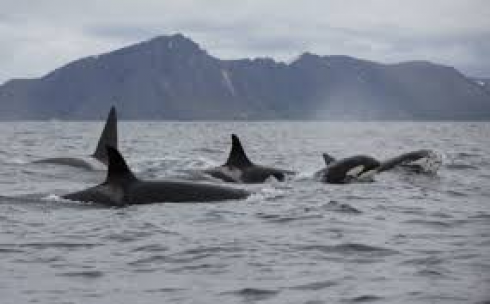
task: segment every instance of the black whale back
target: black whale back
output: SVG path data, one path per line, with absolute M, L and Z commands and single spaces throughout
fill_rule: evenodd
M 253 166 L 253 163 L 249 160 L 237 135 L 233 134 L 232 135 L 232 147 L 230 151 L 229 156 L 225 164 L 225 166 L 230 166 L 240 168 L 246 167 Z
M 108 159 L 108 167 L 106 181 L 107 184 L 118 184 L 131 182 L 137 180 L 137 179 L 131 170 L 128 166 L 124 158 L 116 148 L 110 146 L 106 146 L 107 153 Z
M 380 172 L 387 171 L 396 167 L 402 165 L 415 161 L 424 157 L 428 157 L 432 151 L 428 150 L 416 150 L 418 151 L 414 151 L 406 153 L 400 155 L 389 159 L 382 162 L 381 166 L 379 170 Z
M 348 182 L 348 178 L 347 174 L 350 170 L 362 165 L 362 171 L 359 173 L 363 173 L 379 168 L 380 162 L 370 156 L 359 155 L 334 161 L 329 163 L 326 170 L 324 170 L 324 175 L 322 179 L 324 182 L 331 183 L 344 183 Z
M 117 117 L 116 110 L 114 106 L 113 106 L 110 111 L 107 118 L 104 128 L 102 132 L 96 149 L 92 156 L 93 157 L 103 163 L 107 165 L 108 163 L 108 156 L 106 147 L 109 146 L 117 149 L 118 147 Z

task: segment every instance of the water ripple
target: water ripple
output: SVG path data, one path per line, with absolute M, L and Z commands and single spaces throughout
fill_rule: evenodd
M 360 214 L 363 212 L 358 209 L 346 203 L 340 203 L 336 201 L 330 201 L 328 204 L 324 205 L 324 209 L 331 211 L 343 213 L 352 214 Z
M 299 285 L 291 287 L 290 286 L 291 289 L 302 290 L 307 290 L 305 291 L 311 290 L 315 291 L 324 289 L 339 285 L 339 283 L 335 281 L 322 281 L 318 282 L 314 282 L 306 284 Z
M 262 301 L 270 299 L 274 297 L 279 294 L 280 291 L 276 290 L 263 289 L 255 288 L 245 288 L 234 291 L 222 293 L 225 294 L 230 294 L 235 295 L 241 297 L 247 302 L 251 302 Z
M 100 278 L 104 276 L 104 273 L 105 272 L 93 270 L 95 271 L 85 271 L 71 272 L 67 272 L 59 274 L 60 276 L 67 277 L 75 278 L 90 279 L 96 279 Z
M 353 255 L 364 254 L 376 256 L 378 257 L 383 256 L 387 256 L 392 255 L 400 253 L 395 250 L 382 247 L 368 245 L 357 243 L 343 243 L 336 245 L 315 245 L 301 246 L 298 250 L 314 251 L 318 251 L 326 253 L 331 253 Z
M 226 184 L 199 174 L 200 170 L 223 163 L 228 155 L 230 133 L 239 133 L 250 158 L 257 163 L 296 170 L 299 176 L 283 183 L 273 182 L 257 185 L 239 185 L 255 194 L 247 200 L 222 204 L 158 204 L 115 209 L 63 201 L 60 195 L 103 182 L 105 171 L 86 171 L 56 166 L 32 166 L 29 161 L 48 156 L 82 156 L 92 153 L 102 124 L 98 122 L 34 122 L 2 123 L 0 142 L 0 289 L 1 303 L 63 303 L 71 301 L 94 303 L 300 303 L 309 304 L 332 303 L 482 303 L 488 299 L 490 228 L 489 180 L 490 174 L 490 145 L 484 140 L 490 133 L 490 123 L 331 122 L 123 122 L 119 123 L 122 149 L 129 164 L 141 179 L 177 178 Z M 374 183 L 334 186 L 315 181 L 312 174 L 325 166 L 320 154 L 326 151 L 340 158 L 363 153 L 383 160 L 414 149 L 436 150 L 446 156 L 436 176 L 425 176 L 394 171 L 379 175 Z
M 363 296 L 358 296 L 356 297 L 343 300 L 342 302 L 349 303 L 365 303 L 378 302 L 384 299 L 384 298 L 379 296 L 373 295 L 361 295 Z

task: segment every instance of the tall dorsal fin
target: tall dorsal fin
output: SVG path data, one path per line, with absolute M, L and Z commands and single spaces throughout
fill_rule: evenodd
M 234 134 L 232 134 L 232 147 L 227 161 L 225 164 L 226 166 L 243 167 L 250 166 L 254 164 L 248 159 L 238 137 Z
M 330 155 L 327 153 L 323 153 L 323 157 L 326 165 L 328 166 L 330 164 L 335 161 L 335 158 Z
M 129 181 L 133 181 L 137 179 L 128 166 L 125 160 L 118 150 L 110 146 L 106 146 L 106 148 L 108 159 L 108 167 L 107 174 L 106 183 L 120 183 Z
M 108 157 L 107 153 L 106 146 L 110 146 L 117 149 L 118 145 L 117 124 L 117 117 L 116 110 L 114 106 L 112 106 L 107 118 L 105 126 L 102 132 L 96 149 L 92 157 L 107 165 L 108 163 Z

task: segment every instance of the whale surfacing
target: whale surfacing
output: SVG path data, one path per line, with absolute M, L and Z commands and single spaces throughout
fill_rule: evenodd
M 418 173 L 436 173 L 442 164 L 442 157 L 434 151 L 430 150 L 418 150 L 406 153 L 405 153 L 382 162 L 378 172 L 382 172 L 397 168 L 403 169 L 411 172 Z
M 334 184 L 344 184 L 356 181 L 372 181 L 374 176 L 379 171 L 377 171 L 380 165 L 380 162 L 371 157 L 363 155 L 359 155 L 337 160 L 328 154 L 324 153 L 323 156 L 326 166 L 326 167 L 315 174 L 322 182 Z
M 89 157 L 105 165 L 109 164 L 108 163 L 108 158 L 106 148 L 106 146 L 110 146 L 116 148 L 118 147 L 117 117 L 117 115 L 115 107 L 113 106 L 110 111 L 107 117 L 105 125 L 100 137 L 95 152 Z M 50 158 L 37 160 L 32 163 L 44 163 L 62 165 L 69 166 L 91 170 L 94 168 L 94 165 L 89 161 L 82 158 L 66 157 L 59 157 L 55 158 Z
M 348 183 L 352 181 L 369 181 L 373 179 L 374 175 L 380 173 L 395 169 L 401 169 L 410 172 L 416 173 L 435 174 L 442 164 L 442 156 L 431 150 L 418 150 L 405 153 L 381 162 L 372 157 L 364 155 L 355 156 L 338 160 L 328 154 L 323 154 L 323 156 L 327 167 L 314 174 L 322 181 L 328 183 Z
M 274 178 L 279 181 L 284 181 L 288 175 L 294 175 L 296 172 L 276 168 L 263 166 L 254 164 L 247 156 L 243 147 L 237 135 L 232 134 L 232 146 L 226 163 L 221 166 L 205 170 L 203 172 L 215 178 L 220 179 L 226 182 L 239 183 L 262 183 L 271 178 Z
M 245 190 L 209 184 L 179 181 L 144 181 L 137 178 L 128 167 L 126 162 L 117 149 L 107 146 L 108 164 L 107 177 L 105 182 L 97 186 L 63 196 L 66 199 L 83 202 L 89 202 L 118 207 L 137 204 L 142 204 L 172 202 L 180 203 L 187 202 L 206 202 L 244 199 L 251 194 Z

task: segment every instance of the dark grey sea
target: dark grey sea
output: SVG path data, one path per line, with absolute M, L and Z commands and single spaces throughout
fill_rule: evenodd
M 273 181 L 260 185 L 238 185 L 254 192 L 250 199 L 222 203 L 190 204 L 154 204 L 111 209 L 61 200 L 60 195 L 101 183 L 105 177 L 105 169 L 89 170 L 29 162 L 43 158 L 58 156 L 85 156 L 93 153 L 102 122 L 0 122 L 0 304 L 36 303 L 48 304 L 63 303 L 214 303 L 490 303 L 490 123 L 308 122 L 120 122 L 120 149 L 138 176 L 149 179 L 172 178 L 210 181 L 195 171 L 223 163 L 227 157 L 231 133 L 239 134 L 249 156 L 255 162 L 298 171 L 299 175 L 283 183 Z M 324 167 L 321 152 L 328 152 L 338 157 L 366 154 L 382 159 L 421 148 L 433 149 L 443 156 L 443 165 L 435 175 L 422 175 L 393 171 L 378 175 L 375 182 L 344 185 L 326 185 L 313 180 L 313 172 Z

